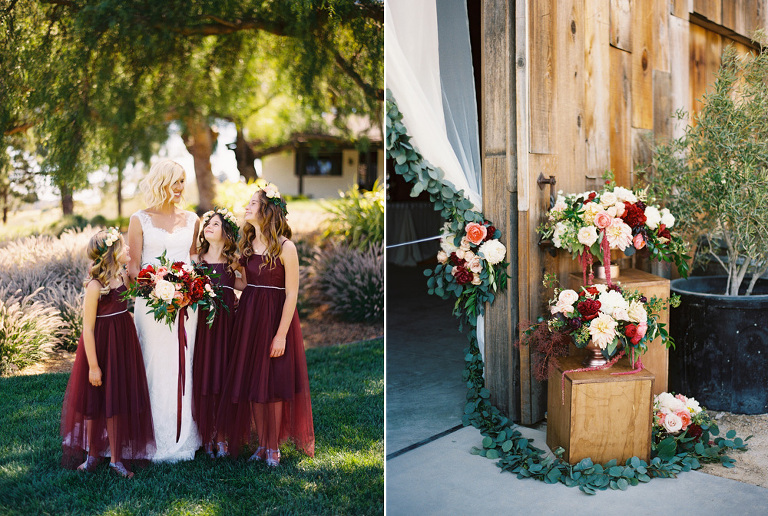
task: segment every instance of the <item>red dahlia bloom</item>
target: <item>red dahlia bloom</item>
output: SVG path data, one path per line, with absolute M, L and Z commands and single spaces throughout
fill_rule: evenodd
M 636 204 L 625 203 L 625 212 L 621 217 L 627 225 L 633 228 L 642 227 L 646 222 L 647 218 L 644 213 L 644 209 L 641 208 Z
M 458 284 L 463 285 L 472 281 L 473 277 L 473 273 L 468 270 L 462 266 L 455 267 L 456 271 L 454 275 Z
M 577 311 L 581 314 L 584 321 L 588 321 L 593 319 L 597 317 L 601 304 L 599 300 L 593 299 L 587 299 L 582 301 L 577 304 Z

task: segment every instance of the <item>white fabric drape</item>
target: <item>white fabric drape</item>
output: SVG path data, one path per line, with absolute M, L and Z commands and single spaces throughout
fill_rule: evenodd
M 446 180 L 464 192 L 477 208 L 481 207 L 481 197 L 479 175 L 479 152 L 476 159 L 472 157 L 471 140 L 466 133 L 468 126 L 467 119 L 471 120 L 470 105 L 474 111 L 475 145 L 477 150 L 477 121 L 466 6 L 452 1 L 456 8 L 440 7 L 442 25 L 453 28 L 463 15 L 464 33 L 445 34 L 441 44 L 438 37 L 438 10 L 434 0 L 388 0 L 385 4 L 385 26 L 386 84 L 394 96 L 414 144 L 426 160 L 443 171 Z M 441 45 L 459 52 L 458 47 L 464 47 L 464 60 L 459 55 L 440 57 Z M 446 91 L 448 102 L 461 97 L 461 104 L 444 108 L 443 79 L 448 85 Z M 447 58 L 455 61 L 455 66 L 446 67 L 447 77 L 441 78 L 441 63 Z M 448 77 L 461 78 L 464 86 L 471 84 L 471 91 L 459 91 L 463 84 L 454 84 Z M 452 138 L 461 151 L 461 162 L 451 142 Z M 447 43 L 454 38 L 464 40 L 464 44 Z M 446 110 L 452 119 L 446 124 Z
M 444 179 L 458 189 L 462 190 L 479 211 L 482 205 L 481 174 L 477 111 L 467 9 L 464 0 L 440 0 L 439 5 L 433 0 L 386 0 L 385 5 L 385 64 L 386 86 L 392 92 L 414 145 L 426 160 L 444 172 Z M 479 315 L 477 333 L 480 350 L 484 358 L 484 319 Z

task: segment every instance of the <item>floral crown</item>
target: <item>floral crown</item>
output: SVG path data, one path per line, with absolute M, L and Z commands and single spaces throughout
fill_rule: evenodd
M 231 228 L 235 236 L 235 239 L 237 239 L 239 234 L 239 228 L 237 220 L 233 213 L 226 208 L 216 208 L 207 212 L 202 215 L 202 222 L 204 227 L 207 224 L 213 215 L 219 214 L 222 218 Z
M 284 215 L 288 215 L 287 206 L 285 202 L 282 198 L 278 190 L 277 186 L 272 183 L 266 183 L 266 185 L 259 187 L 259 190 L 263 190 L 266 196 L 268 201 L 277 206 L 280 207 L 284 214 Z
M 107 234 L 102 243 L 98 245 L 96 249 L 98 254 L 97 260 L 100 260 L 101 258 L 114 243 L 120 239 L 120 233 L 117 227 L 112 227 L 106 230 L 105 230 Z

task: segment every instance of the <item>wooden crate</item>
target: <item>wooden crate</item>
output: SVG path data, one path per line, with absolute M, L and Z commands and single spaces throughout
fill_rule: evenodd
M 610 373 L 630 370 L 629 362 L 623 359 L 609 369 L 596 371 L 569 373 L 565 374 L 564 404 L 561 395 L 561 378 L 563 371 L 581 367 L 581 357 L 567 357 L 560 360 L 559 367 L 552 371 L 548 385 L 547 444 L 551 450 L 561 447 L 565 449 L 563 459 L 572 464 L 588 457 L 595 463 L 604 463 L 614 458 L 621 464 L 634 455 L 645 461 L 650 461 L 652 414 L 652 390 L 655 376 L 645 369 L 638 373 L 614 376 Z
M 636 269 L 622 269 L 619 278 L 615 279 L 613 283 L 618 283 L 624 290 L 637 290 L 649 299 L 655 297 L 666 299 L 670 297 L 670 280 Z M 648 345 L 648 351 L 641 358 L 644 367 L 655 376 L 654 389 L 654 396 L 668 390 L 668 373 L 669 355 L 668 350 L 661 342 L 660 336 Z M 583 275 L 579 273 L 571 273 L 568 280 L 568 288 L 579 291 L 583 281 Z M 660 313 L 659 323 L 665 324 L 665 329 L 669 332 L 669 309 Z M 586 351 L 571 345 L 571 355 L 585 356 Z M 595 284 L 606 284 L 605 280 L 595 278 Z

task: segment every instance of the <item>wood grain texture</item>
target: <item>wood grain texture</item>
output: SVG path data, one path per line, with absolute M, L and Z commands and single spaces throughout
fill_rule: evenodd
M 681 19 L 688 20 L 690 11 L 692 8 L 692 0 L 669 0 L 669 10 L 672 15 Z
M 632 20 L 633 0 L 610 0 L 610 45 L 627 51 L 631 51 L 632 45 Z
M 722 44 L 722 37 L 718 34 L 714 33 L 696 25 L 689 24 L 690 46 L 690 90 L 692 111 L 696 113 L 701 109 L 703 96 L 712 85 L 721 60 Z
M 515 337 L 518 315 L 516 281 L 513 281 L 505 292 L 497 296 L 492 304 L 486 306 L 484 329 L 485 345 L 485 383 L 491 394 L 491 402 L 505 414 L 514 420 L 519 420 L 519 401 L 518 394 L 520 385 L 519 362 L 518 354 L 512 344 Z M 508 244 L 508 249 L 516 249 L 515 219 L 513 195 L 508 188 L 509 183 L 507 161 L 511 156 L 484 157 L 483 168 L 484 214 L 502 229 L 502 241 Z M 515 257 L 509 257 L 510 261 L 515 262 Z
M 632 17 L 632 39 L 631 52 L 632 76 L 631 86 L 632 127 L 647 129 L 653 129 L 653 101 L 652 64 L 654 60 L 654 24 L 655 20 L 654 16 L 641 15 Z M 634 0 L 634 8 L 636 13 L 653 13 L 654 0 Z
M 586 156 L 585 174 L 587 178 L 596 179 L 601 177 L 604 172 L 610 168 L 610 123 L 609 94 L 607 86 L 610 82 L 609 33 L 610 17 L 609 0 L 584 0 L 584 125 Z
M 653 43 L 653 54 L 652 69 L 666 72 L 670 72 L 669 41 L 669 19 L 671 18 L 668 0 L 653 0 L 652 4 L 653 26 L 652 45 Z
M 508 50 L 510 44 L 507 31 L 507 9 L 503 2 L 485 2 L 482 11 L 482 75 L 481 83 L 482 93 L 482 104 L 483 144 L 485 155 L 505 155 L 507 147 L 507 116 L 509 108 L 507 91 L 507 67 L 502 65 L 508 61 Z
M 747 35 L 747 18 L 749 14 L 753 16 L 757 13 L 748 13 L 750 9 L 747 4 L 751 4 L 752 10 L 756 7 L 757 0 L 728 0 L 722 3 L 722 25 L 742 35 Z
M 631 176 L 631 116 L 632 112 L 631 83 L 632 72 L 631 67 L 631 55 L 623 50 L 611 47 L 609 50 L 610 56 L 611 79 L 609 93 L 611 129 L 610 134 L 610 144 L 611 150 L 610 165 L 615 175 L 616 183 L 621 186 L 629 187 Z
M 690 77 L 689 20 L 679 18 L 672 16 L 670 20 L 670 68 L 675 71 L 670 75 L 670 99 L 672 111 L 682 110 L 690 114 L 691 110 Z M 673 119 L 671 128 L 672 138 L 678 138 L 683 135 L 688 121 Z
M 515 77 L 515 115 L 516 127 L 514 155 L 516 159 L 514 163 L 508 164 L 514 167 L 517 185 L 517 211 L 525 212 L 529 210 L 530 202 L 530 177 L 528 162 L 530 143 L 530 99 L 529 92 L 530 78 L 528 32 L 528 21 L 529 13 L 528 0 L 516 0 L 515 5 L 514 33 Z
M 721 0 L 693 0 L 693 12 L 700 15 L 717 24 L 722 24 L 722 4 Z M 727 3 L 733 0 L 726 0 Z
M 653 98 L 654 96 L 653 132 L 654 138 L 658 141 L 666 141 L 670 139 L 672 135 L 672 92 L 671 73 L 655 70 L 653 71 Z
M 614 458 L 621 464 L 634 455 L 647 462 L 650 458 L 652 413 L 652 392 L 654 376 L 646 371 L 630 375 L 613 376 L 610 372 L 629 371 L 629 364 L 620 362 L 609 370 L 565 374 L 564 403 L 561 403 L 561 380 L 563 371 L 580 367 L 579 359 L 571 357 L 562 360 L 560 366 L 554 370 L 549 380 L 547 435 L 547 444 L 552 450 L 561 445 L 565 450 L 564 459 L 572 465 L 589 456 L 595 463 L 604 463 Z
M 530 45 L 528 49 L 530 77 L 529 97 L 530 107 L 530 152 L 535 153 L 549 154 L 554 152 L 557 135 L 555 119 L 556 107 L 556 79 L 557 55 L 555 21 L 557 12 L 555 0 L 533 0 L 530 5 L 530 31 L 528 38 Z

